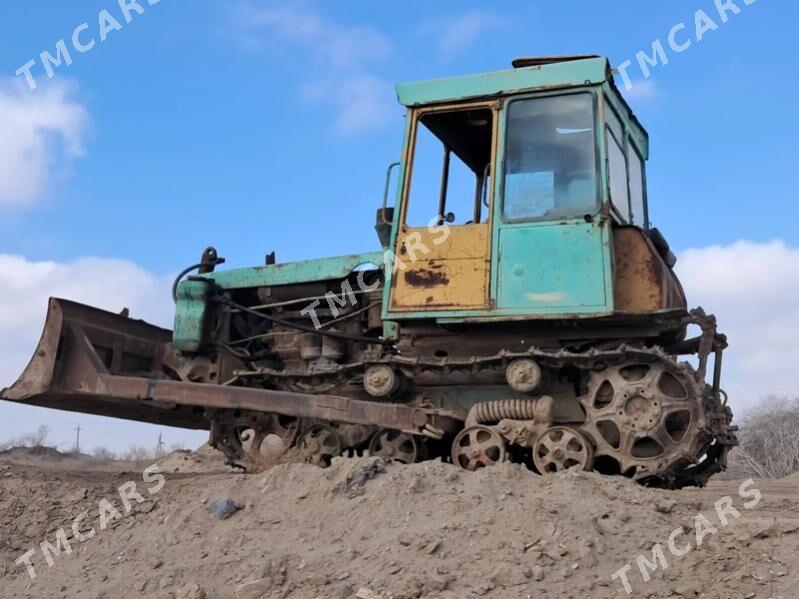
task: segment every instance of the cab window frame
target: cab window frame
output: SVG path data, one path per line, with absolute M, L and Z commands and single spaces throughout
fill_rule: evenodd
M 646 230 L 650 229 L 648 198 L 646 180 L 646 162 L 635 143 L 634 144 L 632 138 L 629 134 L 627 137 L 628 149 L 626 153 L 628 164 L 628 176 L 629 198 L 631 214 L 631 224 L 638 226 Z M 642 223 L 636 223 L 633 208 L 632 179 L 630 165 L 630 160 L 632 153 L 640 164 L 641 170 L 641 179 L 640 183 L 641 189 L 641 199 L 643 211 L 642 219 Z
M 606 153 L 607 199 L 611 213 L 621 224 L 639 227 L 646 230 L 650 228 L 647 180 L 647 161 L 645 157 L 645 151 L 636 139 L 636 129 L 629 117 L 622 119 L 620 110 L 624 107 L 623 100 L 605 90 L 603 94 L 604 118 L 604 134 L 612 138 L 621 149 L 625 160 L 627 199 L 627 206 L 629 218 L 625 219 L 613 199 L 611 191 L 610 152 L 610 139 L 606 139 L 605 146 Z M 640 188 L 643 211 L 640 223 L 636 218 L 636 213 L 633 207 L 633 183 L 632 162 L 633 156 L 638 160 L 641 172 Z
M 419 137 L 419 126 L 425 126 L 422 120 L 425 116 L 438 113 L 465 112 L 471 110 L 487 109 L 491 111 L 491 143 L 488 176 L 489 184 L 484 186 L 488 206 L 486 210 L 487 218 L 486 222 L 476 223 L 449 224 L 446 226 L 454 227 L 471 226 L 475 224 L 482 224 L 491 223 L 494 217 L 493 213 L 495 193 L 495 187 L 493 181 L 497 171 L 497 159 L 501 102 L 494 100 L 489 101 L 472 101 L 463 103 L 432 106 L 411 109 L 411 121 L 404 162 L 406 166 L 403 178 L 400 194 L 401 209 L 398 213 L 398 223 L 401 230 L 418 229 L 429 227 L 429 225 L 409 225 L 407 221 L 411 200 L 414 171 L 417 166 L 415 162 Z M 435 220 L 437 215 L 433 214 L 430 220 Z M 432 208 L 437 210 L 437 205 Z
M 627 125 L 611 102 L 606 99 L 604 106 L 604 122 L 603 131 L 606 156 L 605 168 L 607 180 L 607 201 L 612 214 L 616 217 L 620 224 L 627 225 L 632 224 L 632 220 L 628 150 L 629 136 Z M 612 190 L 613 186 L 611 163 L 611 142 L 615 142 L 620 151 L 624 161 L 624 184 L 627 199 L 626 216 L 622 213 L 613 196 Z
M 524 94 L 505 99 L 503 103 L 498 145 L 502 156 L 498 156 L 496 204 L 496 218 L 501 222 L 507 224 L 528 224 L 582 220 L 587 216 L 595 217 L 600 214 L 603 202 L 602 179 L 602 124 L 599 112 L 599 93 L 596 87 L 592 86 L 583 88 Z M 548 216 L 509 218 L 506 214 L 505 206 L 506 198 L 506 170 L 509 139 L 508 132 L 510 109 L 514 103 L 530 100 L 565 97 L 576 95 L 589 95 L 591 100 L 594 146 L 594 168 L 595 200 L 589 212 L 577 211 L 572 215 L 564 216 Z
M 607 155 L 608 201 L 612 209 L 618 218 L 621 224 L 632 224 L 632 218 L 630 190 L 629 162 L 626 148 L 627 144 L 618 140 L 610 127 L 607 125 L 605 130 L 607 135 L 606 139 Z M 624 164 L 624 187 L 626 198 L 626 215 L 622 213 L 619 205 L 614 198 L 613 193 L 613 181 L 612 176 L 613 170 L 611 166 L 611 143 L 615 143 L 618 148 Z

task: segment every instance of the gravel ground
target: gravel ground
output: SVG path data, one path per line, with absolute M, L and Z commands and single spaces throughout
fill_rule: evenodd
M 372 458 L 338 459 L 326 470 L 303 464 L 282 464 L 256 475 L 230 473 L 207 455 L 177 454 L 162 462 L 163 480 L 151 473 L 90 470 L 67 472 L 38 465 L 0 464 L 0 596 L 9 598 L 74 597 L 102 598 L 133 597 L 193 599 L 237 598 L 352 599 L 450 598 L 629 597 L 795 598 L 799 580 L 799 476 L 775 481 L 718 481 L 703 489 L 668 491 L 643 488 L 625 479 L 578 473 L 541 477 L 511 463 L 472 474 L 437 461 L 402 467 Z M 72 554 L 54 555 L 49 568 L 39 543 L 46 540 L 55 545 L 62 526 Z M 30 548 L 35 580 L 15 560 Z M 629 596 L 617 572 L 628 564 Z M 651 574 L 645 562 L 657 563 L 657 545 L 663 550 L 663 559 Z M 129 481 L 136 484 L 125 488 L 129 512 L 117 489 Z

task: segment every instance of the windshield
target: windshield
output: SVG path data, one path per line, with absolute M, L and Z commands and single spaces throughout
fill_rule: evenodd
M 593 96 L 588 93 L 519 100 L 511 102 L 508 109 L 505 157 L 503 213 L 506 220 L 544 220 L 593 214 L 598 206 L 596 152 Z

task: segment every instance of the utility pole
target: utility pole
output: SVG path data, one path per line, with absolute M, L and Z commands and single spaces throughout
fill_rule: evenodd
M 80 453 L 80 436 L 81 428 L 80 424 L 78 424 L 76 430 L 77 434 L 76 445 L 76 453 Z
M 163 449 L 162 451 L 163 444 L 162 435 L 163 434 L 159 433 L 158 438 L 156 450 L 156 458 L 159 458 L 163 456 Z

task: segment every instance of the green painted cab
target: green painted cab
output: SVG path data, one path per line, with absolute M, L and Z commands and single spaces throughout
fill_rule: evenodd
M 608 60 L 594 56 L 515 60 L 512 70 L 397 85 L 399 101 L 408 108 L 401 159 L 389 169 L 382 209 L 378 213 L 378 235 L 382 249 L 369 253 L 207 273 L 198 277 L 213 283 L 217 290 L 235 291 L 345 279 L 358 267 L 368 263 L 383 271 L 383 299 L 380 314 L 385 337 L 396 338 L 404 322 L 424 320 L 446 323 L 602 317 L 634 309 L 656 311 L 680 303 L 679 285 L 667 266 L 654 264 L 662 279 L 641 292 L 637 273 L 651 265 L 640 254 L 657 254 L 651 242 L 616 233 L 623 228 L 649 233 L 644 161 L 648 158 L 648 137 L 615 86 Z M 204 334 L 208 289 L 195 279 L 179 286 L 175 341 L 182 350 L 195 351 Z M 398 173 L 395 207 L 388 206 L 389 178 Z M 631 255 L 633 244 L 639 258 L 620 262 L 617 254 Z M 660 297 L 678 298 L 667 305 L 658 303 Z
M 612 311 L 613 305 L 609 274 L 608 227 L 596 223 L 573 222 L 569 223 L 540 223 L 534 226 L 499 227 L 498 240 L 496 310 L 523 310 L 534 315 L 606 313 Z
M 410 242 L 430 239 L 429 230 L 449 223 L 448 257 L 437 248 L 422 248 L 421 257 L 387 273 L 383 318 L 398 321 L 426 318 L 449 322 L 494 319 L 592 317 L 610 315 L 618 310 L 615 274 L 614 229 L 623 226 L 648 227 L 644 165 L 648 152 L 648 137 L 615 87 L 607 59 L 589 56 L 516 61 L 514 70 L 399 85 L 399 100 L 408 107 L 408 119 L 390 247 L 399 258 L 406 256 Z

